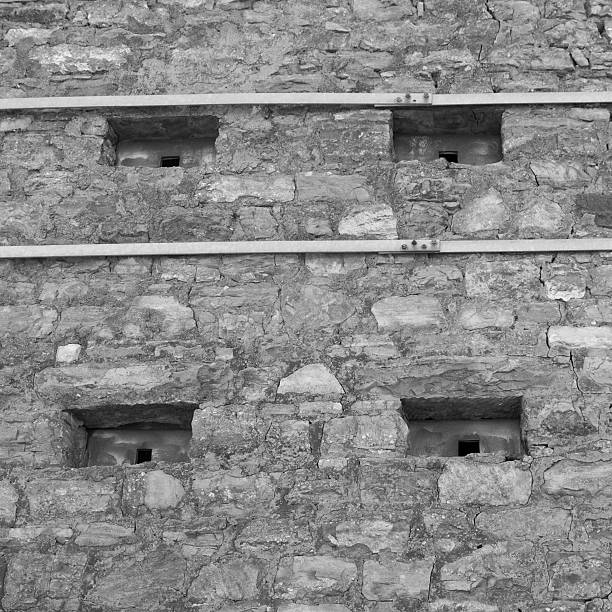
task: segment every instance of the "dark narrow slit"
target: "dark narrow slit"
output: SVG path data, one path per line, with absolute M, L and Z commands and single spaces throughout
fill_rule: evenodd
M 176 167 L 180 166 L 180 156 L 168 156 L 166 157 L 161 157 L 161 160 L 160 167 Z
M 458 440 L 458 449 L 457 456 L 465 456 L 469 454 L 476 453 L 480 453 L 480 440 L 476 439 L 477 440 Z
M 136 459 L 135 463 L 137 464 L 146 462 L 150 462 L 152 459 L 152 449 L 136 449 Z
M 458 163 L 458 151 L 439 151 L 439 155 L 438 153 L 439 158 L 445 159 L 449 162 Z

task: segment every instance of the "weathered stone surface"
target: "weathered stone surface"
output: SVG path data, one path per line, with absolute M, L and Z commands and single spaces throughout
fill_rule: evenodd
M 532 543 L 501 542 L 494 544 L 487 544 L 469 554 L 442 566 L 440 573 L 441 587 L 448 591 L 459 591 L 463 592 L 484 591 L 489 598 L 503 596 L 506 589 L 506 597 L 510 594 L 508 589 L 528 594 L 535 580 L 541 580 L 545 571 L 543 567 L 534 566 L 534 550 Z
M 280 381 L 278 389 L 278 394 L 291 394 L 332 395 L 344 393 L 344 390 L 336 378 L 327 367 L 322 364 L 311 364 L 302 367 Z
M 287 605 L 282 605 L 278 608 L 278 612 L 350 612 L 350 610 L 345 606 L 341 604 L 315 604 L 311 605 L 307 604 L 285 604 Z
M 77 344 L 67 344 L 69 345 L 58 346 L 56 353 L 56 363 L 73 363 L 78 361 L 82 349 L 81 345 Z
M 197 399 L 199 388 L 198 374 L 199 366 L 188 364 L 172 364 L 160 361 L 152 363 L 131 363 L 115 366 L 95 364 L 91 363 L 57 368 L 47 368 L 35 376 L 35 388 L 44 397 L 75 404 L 90 405 L 103 402 L 108 403 L 136 404 L 141 402 L 190 401 Z
M 537 538 L 555 538 L 564 539 L 568 537 L 572 519 L 570 513 L 567 509 L 545 506 L 529 506 L 525 508 L 489 511 L 483 511 L 478 514 L 475 521 L 476 528 L 500 539 L 508 539 L 531 540 Z
M 408 430 L 406 423 L 397 412 L 385 415 L 375 416 L 348 416 L 341 418 L 332 419 L 325 424 L 321 446 L 321 457 L 359 455 L 357 456 L 370 454 L 404 456 L 407 442 Z
M 592 178 L 581 165 L 575 162 L 565 162 L 548 160 L 539 160 L 530 162 L 530 167 L 536 178 L 539 185 L 550 185 L 557 188 L 576 187 L 582 186 L 591 182 Z
M 612 348 L 612 327 L 607 326 L 603 327 L 581 327 L 559 326 L 551 326 L 548 331 L 548 343 L 551 354 L 557 354 L 568 355 L 571 350 L 580 348 L 593 349 L 608 349 Z
M 329 596 L 340 595 L 348 590 L 357 577 L 357 569 L 354 562 L 337 558 L 322 556 L 297 556 L 292 558 L 282 559 L 275 580 L 274 589 L 277 596 L 286 599 L 302 598 L 317 595 L 325 595 Z
M 14 523 L 16 515 L 17 505 L 19 498 L 18 492 L 10 482 L 5 480 L 0 480 L 0 523 L 3 525 L 11 525 Z
M 30 516 L 36 520 L 43 520 L 48 518 L 108 513 L 113 511 L 118 503 L 118 496 L 114 479 L 109 478 L 98 481 L 92 481 L 76 479 L 68 479 L 44 478 L 41 476 L 28 482 L 25 487 L 25 496 L 29 505 Z
M 421 296 L 393 296 L 382 299 L 372 306 L 372 312 L 381 331 L 395 331 L 404 329 L 408 330 L 432 328 L 438 328 L 445 325 L 445 319 L 441 304 L 436 298 Z
M 80 533 L 75 539 L 75 545 L 86 547 L 93 546 L 110 546 L 119 544 L 119 543 L 135 539 L 134 529 L 111 523 L 102 523 L 97 523 L 81 524 L 77 525 L 77 529 Z
M 56 310 L 44 308 L 37 306 L 0 306 L 0 336 L 23 335 L 26 337 L 36 339 L 46 337 L 52 332 L 54 324 L 58 316 Z
M 371 198 L 365 177 L 360 175 L 341 175 L 313 173 L 297 174 L 296 181 L 297 194 L 300 201 L 346 201 L 369 202 Z
M 367 560 L 364 565 L 364 576 L 362 590 L 364 597 L 369 600 L 380 601 L 391 601 L 397 598 L 402 599 L 413 599 L 427 596 L 429 590 L 431 573 L 433 565 L 433 558 L 425 558 L 406 563 L 390 561 L 380 563 L 375 561 Z
M 449 461 L 445 466 L 438 482 L 439 495 L 441 503 L 459 506 L 472 504 L 477 505 L 527 504 L 531 493 L 532 477 L 530 471 L 520 468 L 516 462 L 507 462 L 499 464 L 487 464 L 468 461 Z
M 564 223 L 565 216 L 563 210 L 559 204 L 551 200 L 541 198 L 537 198 L 524 209 L 520 211 L 516 224 L 521 236 L 526 238 L 551 237 L 562 236 L 565 230 Z
M 186 562 L 180 555 L 169 549 L 161 548 L 143 555 L 138 559 L 118 558 L 106 568 L 106 572 L 100 574 L 93 588 L 86 593 L 85 601 L 89 606 L 108 607 L 118 609 L 145 607 L 149 610 L 161 611 L 171 608 L 181 601 L 185 586 Z
M 375 206 L 369 204 L 353 206 L 339 222 L 338 234 L 356 238 L 386 239 L 390 240 L 398 238 L 397 229 L 397 221 L 392 210 L 389 206 L 381 205 Z
M 127 314 L 128 321 L 134 320 L 135 325 L 140 323 L 139 318 L 145 318 L 147 325 L 151 325 L 151 318 L 153 318 L 153 324 L 157 327 L 156 332 L 162 337 L 173 337 L 196 328 L 193 310 L 189 307 L 181 305 L 176 298 L 171 296 L 149 295 L 137 298 L 132 304 Z
M 407 548 L 410 537 L 410 526 L 408 522 L 404 521 L 396 523 L 380 519 L 348 520 L 338 524 L 335 529 L 335 537 L 339 547 L 351 547 L 357 545 L 367 546 L 374 553 L 378 553 L 383 550 L 389 550 L 393 552 L 401 553 Z
M 592 599 L 598 597 L 607 597 L 612 589 L 612 579 L 609 554 L 598 551 L 590 551 L 586 553 L 549 553 L 550 575 L 549 589 L 553 592 L 553 597 L 560 599 L 581 600 Z
M 455 233 L 464 234 L 474 234 L 498 231 L 504 227 L 509 219 L 509 211 L 503 200 L 501 195 L 496 189 L 492 188 L 485 193 L 465 203 L 459 211 L 452 217 L 452 228 Z
M 60 44 L 50 50 L 45 48 L 35 48 L 30 54 L 31 59 L 37 61 L 51 72 L 57 74 L 93 74 L 107 71 L 114 68 L 118 68 L 126 64 L 132 52 L 129 47 L 124 45 L 108 48 L 83 47 L 79 45 Z
M 468 297 L 488 297 L 520 294 L 525 298 L 530 295 L 539 295 L 541 290 L 540 279 L 540 268 L 534 262 L 524 259 L 502 261 L 474 261 L 467 264 L 465 270 L 465 281 L 466 293 Z
M 356 302 L 342 291 L 333 291 L 327 288 L 308 284 L 290 292 L 283 293 L 282 306 L 282 312 L 288 328 L 298 330 L 316 330 L 328 328 L 335 325 L 341 325 L 351 317 L 356 312 Z
M 565 459 L 558 462 L 547 470 L 544 474 L 543 491 L 551 495 L 589 496 L 600 495 L 608 496 L 612 494 L 609 490 L 608 484 L 612 475 L 612 461 L 605 461 L 587 462 Z
M 258 595 L 258 578 L 260 574 L 260 567 L 256 562 L 233 561 L 225 564 L 213 563 L 202 568 L 194 581 L 190 586 L 188 595 L 190 600 L 202 604 L 211 604 L 218 601 L 239 601 L 256 599 Z
M 586 291 L 587 277 L 586 270 L 575 265 L 559 264 L 552 264 L 546 268 L 543 278 L 546 290 L 546 294 L 549 299 L 559 299 L 565 301 L 572 299 L 578 299 L 584 297 Z
M 151 509 L 159 509 L 161 510 L 176 507 L 184 496 L 186 492 L 179 480 L 159 470 L 154 470 L 146 474 L 145 481 L 145 494 L 144 501 L 146 506 Z
M 202 185 L 202 196 L 207 198 L 211 202 L 234 202 L 242 198 L 251 198 L 260 200 L 264 202 L 289 202 L 294 199 L 295 185 L 291 176 L 219 176 L 209 184 Z
M 458 321 L 462 328 L 469 330 L 492 328 L 506 328 L 511 327 L 514 323 L 514 314 L 512 310 L 500 306 L 479 303 L 475 304 L 467 304 L 463 306 L 458 315 Z

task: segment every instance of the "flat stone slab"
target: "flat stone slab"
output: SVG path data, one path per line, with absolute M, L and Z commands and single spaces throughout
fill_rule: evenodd
M 278 389 L 278 394 L 289 394 L 294 393 L 299 394 L 324 395 L 343 394 L 344 390 L 337 379 L 325 365 L 321 364 L 311 364 L 302 367 L 290 375 L 281 380 Z

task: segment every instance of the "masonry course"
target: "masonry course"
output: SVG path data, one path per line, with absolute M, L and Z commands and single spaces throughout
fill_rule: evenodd
M 229 612 L 604 612 L 612 610 L 611 537 L 612 419 L 612 314 L 609 252 L 499 255 L 265 255 L 0 261 L 0 610 L 13 611 L 205 610 Z M 0 117 L 0 244 L 410 238 L 456 239 L 612 237 L 610 108 L 536 106 L 500 109 L 503 161 L 483 166 L 396 160 L 393 151 L 393 110 L 307 107 L 231 107 L 3 113 Z M 302 5 L 250 0 L 0 1 L 0 97 L 274 91 L 375 91 L 448 93 L 606 90 L 612 75 L 612 10 L 606 1 L 452 1 L 317 0 Z M 521 398 L 524 457 L 510 462 L 492 453 L 459 458 L 410 456 L 401 398 Z M 79 419 L 161 404 L 195 407 L 189 462 L 77 467 L 84 434 Z M 136 168 L 115 166 L 113 120 L 219 117 L 216 158 L 197 168 Z

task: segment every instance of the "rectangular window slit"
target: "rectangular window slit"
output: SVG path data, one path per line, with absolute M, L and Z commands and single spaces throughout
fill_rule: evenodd
M 439 151 L 438 157 L 446 160 L 453 163 L 458 163 L 458 151 Z
M 176 167 L 180 166 L 180 157 L 178 156 L 168 156 L 166 157 L 161 157 L 160 167 Z
M 152 459 L 152 449 L 142 449 L 140 448 L 136 450 L 136 459 L 135 463 L 137 464 L 146 462 L 150 462 Z
M 480 441 L 477 439 L 473 440 L 458 440 L 458 449 L 457 456 L 465 456 L 469 454 L 476 453 L 480 453 Z

